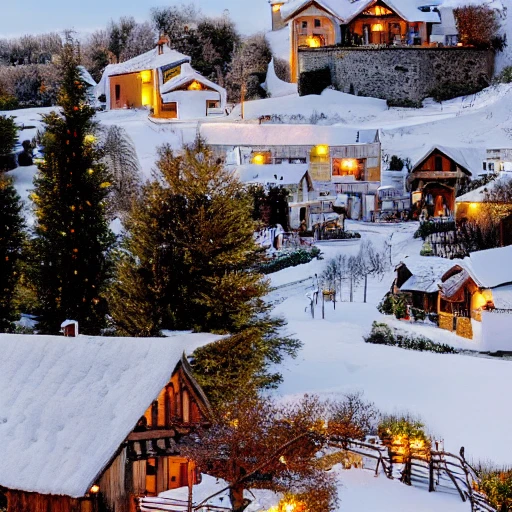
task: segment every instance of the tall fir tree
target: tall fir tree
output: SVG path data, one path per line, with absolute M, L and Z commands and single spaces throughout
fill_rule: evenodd
M 202 384 L 217 391 L 219 400 L 233 389 L 233 379 L 237 379 L 237 388 L 256 389 L 275 385 L 280 377 L 267 371 L 271 363 L 279 362 L 285 354 L 294 355 L 300 343 L 279 334 L 284 321 L 270 317 L 270 305 L 263 299 L 269 290 L 268 282 L 252 269 L 257 253 L 254 237 L 255 224 L 252 218 L 252 197 L 237 179 L 218 162 L 202 140 L 198 139 L 177 155 L 167 146 L 161 148 L 157 167 L 160 172 L 157 180 L 146 185 L 125 222 L 128 234 L 119 253 L 116 273 L 108 294 L 110 311 L 119 332 L 125 335 L 138 336 L 158 335 L 162 329 L 185 329 L 236 334 L 234 338 L 195 355 L 194 364 L 203 378 Z
M 25 225 L 22 213 L 22 204 L 10 178 L 0 175 L 0 332 L 12 332 L 14 326 L 13 322 L 16 318 L 15 291 L 20 275 L 20 260 L 25 237 L 24 233 Z
M 105 216 L 105 202 L 111 183 L 105 167 L 99 163 L 102 156 L 96 141 L 96 126 L 93 120 L 94 111 L 86 102 L 86 88 L 79 71 L 76 43 L 68 39 L 63 49 L 61 60 L 61 71 L 62 81 L 59 100 L 61 111 L 42 116 L 45 128 L 42 138 L 44 161 L 40 164 L 32 197 L 35 204 L 36 221 L 32 246 L 34 284 L 38 291 L 40 307 L 40 319 L 38 327 L 41 332 L 56 333 L 63 319 L 70 318 L 79 321 L 81 332 L 98 335 L 104 323 L 105 313 L 105 301 L 100 298 L 109 272 L 109 252 L 114 240 Z

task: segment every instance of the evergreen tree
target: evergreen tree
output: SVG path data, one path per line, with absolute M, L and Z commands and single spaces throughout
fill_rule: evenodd
M 21 213 L 22 209 L 22 204 L 10 178 L 0 175 L 0 332 L 12 332 L 15 316 L 14 294 L 19 277 L 19 266 L 24 236 L 24 221 Z
M 35 204 L 36 221 L 33 245 L 33 278 L 38 291 L 41 310 L 39 328 L 43 332 L 53 333 L 58 331 L 61 322 L 68 317 L 79 321 L 83 333 L 99 333 L 103 323 L 105 304 L 100 297 L 109 270 L 108 253 L 113 241 L 105 216 L 105 199 L 110 188 L 109 177 L 103 165 L 99 163 L 101 156 L 96 144 L 96 127 L 93 121 L 94 111 L 86 102 L 86 87 L 80 75 L 75 44 L 68 39 L 62 53 L 61 62 L 62 83 L 60 93 L 61 113 L 53 112 L 42 117 L 45 127 L 42 142 L 45 158 L 35 179 L 35 189 L 32 197 Z
M 275 386 L 281 377 L 268 371 L 270 363 L 279 363 L 284 354 L 295 355 L 299 342 L 280 336 L 280 330 L 284 321 L 270 317 L 270 306 L 263 300 L 270 287 L 260 274 L 251 270 L 258 252 L 253 237 L 255 224 L 252 218 L 252 197 L 235 177 L 214 159 L 212 153 L 200 139 L 177 155 L 167 145 L 161 149 L 158 164 L 161 178 L 144 187 L 125 223 L 128 233 L 118 257 L 116 274 L 108 294 L 111 315 L 119 332 L 126 335 L 141 336 L 158 335 L 161 329 L 187 329 L 236 334 L 236 336 L 214 344 L 195 355 L 194 366 L 201 381 L 218 399 L 244 387 L 249 394 L 257 389 Z

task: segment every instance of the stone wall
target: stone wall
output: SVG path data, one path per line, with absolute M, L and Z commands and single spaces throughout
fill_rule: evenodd
M 300 73 L 328 67 L 331 71 L 332 83 L 336 89 L 347 93 L 351 92 L 357 95 L 374 97 L 388 100 L 391 104 L 409 106 L 419 106 L 422 100 L 431 95 L 432 90 L 440 87 L 449 88 L 456 91 L 465 89 L 474 92 L 487 86 L 492 78 L 494 69 L 494 54 L 490 51 L 467 48 L 434 48 L 404 47 L 380 48 L 352 48 L 330 47 L 324 48 L 299 50 L 299 92 L 300 90 Z

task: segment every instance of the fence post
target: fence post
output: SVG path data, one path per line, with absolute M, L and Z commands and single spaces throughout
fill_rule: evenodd
M 434 468 L 434 463 L 432 455 L 430 458 L 429 465 L 429 492 L 433 492 L 435 491 L 435 487 Z

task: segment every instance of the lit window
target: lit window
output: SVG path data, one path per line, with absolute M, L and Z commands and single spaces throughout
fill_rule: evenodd
M 152 75 L 151 70 L 145 70 L 140 73 L 140 76 L 143 84 L 147 84 L 152 82 L 151 81 Z

